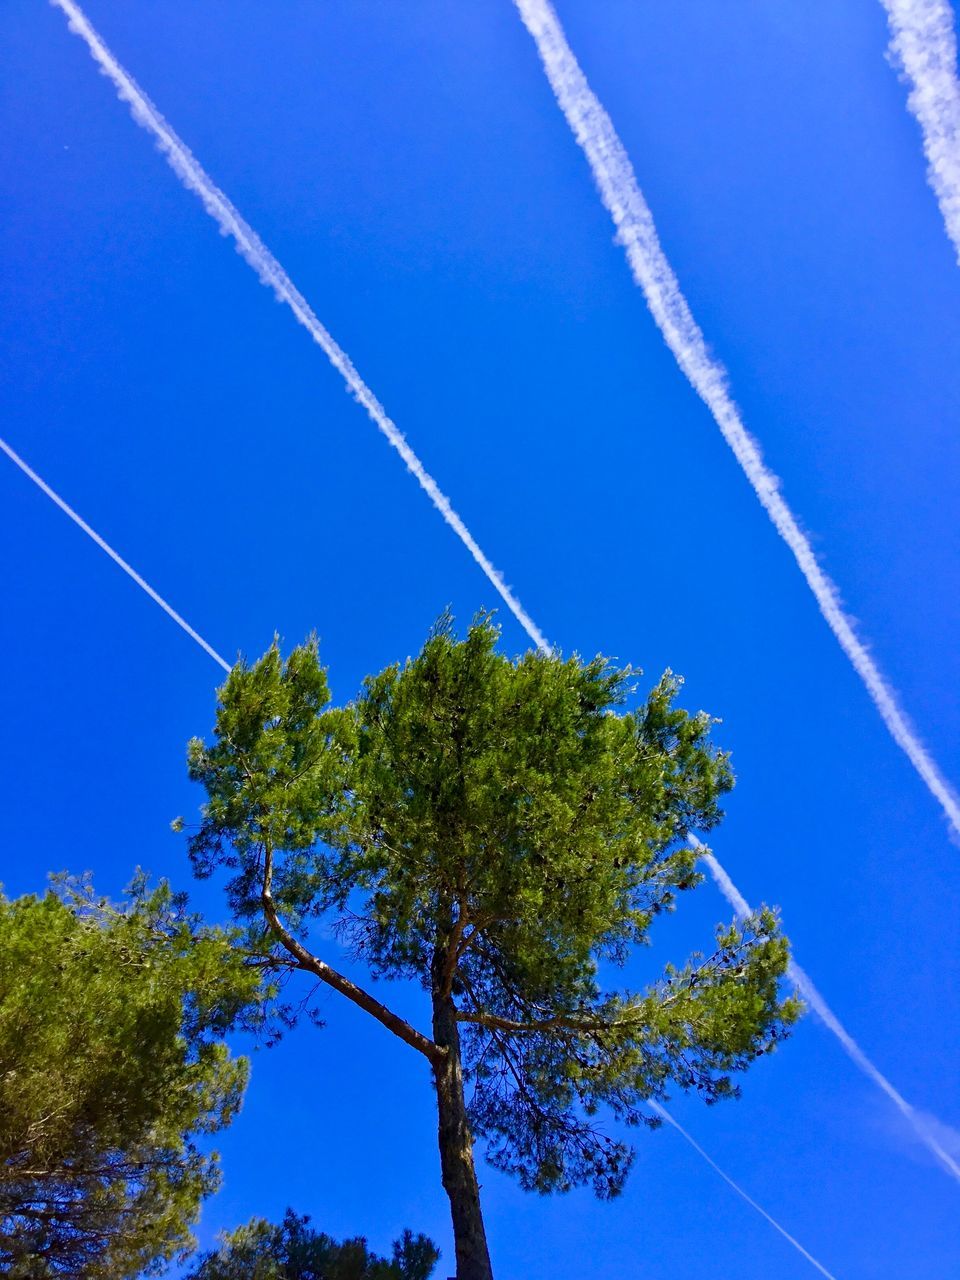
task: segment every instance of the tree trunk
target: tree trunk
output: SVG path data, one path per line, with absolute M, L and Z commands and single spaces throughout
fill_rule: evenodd
M 433 1026 L 435 1043 L 444 1050 L 443 1060 L 434 1065 L 439 1120 L 438 1131 L 442 1181 L 450 1202 L 456 1253 L 456 1280 L 494 1280 L 485 1234 L 472 1149 L 473 1143 L 465 1105 L 458 1030 L 453 999 L 435 989 L 433 996 Z

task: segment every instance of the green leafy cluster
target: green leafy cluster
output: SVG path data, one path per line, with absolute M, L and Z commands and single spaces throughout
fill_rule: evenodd
M 274 875 L 273 892 L 292 924 L 341 902 L 346 891 L 318 839 L 337 841 L 356 736 L 351 713 L 329 708 L 329 687 L 313 639 L 283 661 L 276 643 L 254 667 L 235 666 L 221 691 L 217 717 L 217 743 L 209 751 L 198 738 L 188 745 L 189 776 L 204 783 L 209 796 L 202 829 L 191 838 L 189 848 L 194 872 L 204 879 L 219 865 L 234 871 L 228 890 L 231 908 L 239 921 L 256 922 L 261 912 L 261 853 L 264 845 L 283 850 L 287 856 Z
M 201 1152 L 194 1139 L 221 1130 L 240 1107 L 248 1071 L 246 1060 L 231 1057 L 222 1037 L 248 1015 L 258 1019 L 262 995 L 259 972 L 242 962 L 232 933 L 201 926 L 164 884 L 150 891 L 140 876 L 121 907 L 95 897 L 88 883 L 62 880 L 56 892 L 10 900 L 0 897 L 0 1272 L 24 1280 L 63 1276 L 110 1280 L 161 1270 L 165 1262 L 189 1249 L 200 1201 L 218 1186 L 217 1156 Z
M 498 651 L 498 631 L 486 618 L 475 622 L 462 642 L 444 618 L 416 656 L 369 679 L 354 704 L 333 710 L 314 642 L 282 660 L 275 645 L 259 663 L 235 669 L 221 692 L 214 743 L 191 743 L 189 767 L 209 797 L 190 851 L 202 873 L 223 862 L 234 872 L 230 890 L 239 915 L 254 919 L 261 905 L 265 865 L 274 868 L 274 899 L 303 937 L 311 914 L 332 909 L 341 936 L 378 976 L 416 980 L 437 1000 L 454 1000 L 461 1032 L 472 1129 L 486 1140 L 488 1157 L 531 1188 L 549 1192 L 589 1180 L 601 1196 L 618 1192 L 631 1162 L 630 1147 L 607 1133 L 597 1115 L 602 1107 L 629 1124 L 654 1123 L 643 1104 L 676 1088 L 697 1090 L 710 1102 L 736 1093 L 732 1077 L 775 1046 L 799 1014 L 799 1004 L 779 993 L 789 954 L 774 914 L 764 910 L 742 925 L 719 928 L 714 952 L 665 969 L 660 980 L 642 991 L 608 989 L 600 979 L 650 940 L 651 923 L 701 882 L 687 834 L 710 830 L 721 818 L 720 801 L 733 782 L 729 759 L 710 742 L 711 719 L 675 706 L 680 682 L 668 672 L 645 699 L 636 699 L 635 673 L 606 661 L 531 652 L 513 661 Z
M 525 990 L 557 989 L 558 967 L 590 966 L 598 955 L 621 959 L 628 944 L 644 940 L 653 915 L 671 906 L 677 889 L 696 883 L 695 854 L 681 840 L 694 824 L 705 830 L 719 820 L 718 798 L 732 783 L 728 760 L 708 746 L 709 717 L 691 717 L 671 706 L 679 683 L 667 674 L 638 713 L 615 714 L 629 694 L 633 674 L 598 658 L 585 662 L 530 652 L 514 663 L 496 651 L 497 631 L 487 624 L 473 626 L 460 644 L 446 626 L 439 628 L 415 659 L 370 679 L 356 707 L 358 746 L 350 826 L 359 881 L 372 887 L 364 949 L 381 971 L 420 974 L 435 942 L 437 893 L 447 892 L 480 932 L 472 950 L 472 978 L 492 972 L 476 948 L 506 956 Z
M 469 984 L 477 1022 L 467 1022 L 464 1050 L 475 1085 L 470 1110 L 475 1134 L 487 1137 L 490 1162 L 517 1177 L 525 1188 L 547 1193 L 589 1181 L 602 1199 L 618 1195 L 634 1157 L 630 1145 L 610 1135 L 596 1117 L 604 1106 L 628 1125 L 656 1127 L 659 1121 L 642 1105 L 651 1099 L 665 1099 L 671 1086 L 698 1091 L 709 1104 L 739 1093 L 731 1077 L 774 1049 L 801 1011 L 795 999 L 781 999 L 779 988 L 789 954 L 772 913 L 763 911 L 742 925 L 717 929 L 717 951 L 708 958 L 693 956 L 679 972 L 668 966 L 664 979 L 642 992 L 614 994 L 600 990 L 594 967 L 567 967 L 562 980 L 532 996 L 498 958 L 493 963 L 499 971 L 493 982 Z
M 428 1280 L 439 1257 L 437 1249 L 427 1237 L 406 1231 L 393 1245 L 392 1258 L 388 1260 L 371 1252 L 362 1236 L 339 1242 L 311 1227 L 309 1218 L 287 1210 L 281 1225 L 258 1218 L 222 1238 L 220 1248 L 204 1255 L 186 1280 Z

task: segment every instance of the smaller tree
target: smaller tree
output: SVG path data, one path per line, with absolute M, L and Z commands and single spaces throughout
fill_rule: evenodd
M 408 1229 L 394 1244 L 390 1261 L 369 1251 L 365 1238 L 359 1237 L 338 1242 L 311 1227 L 308 1215 L 300 1216 L 288 1209 L 280 1225 L 255 1218 L 245 1226 L 223 1236 L 220 1248 L 203 1256 L 186 1280 L 429 1280 L 440 1253 L 426 1236 L 412 1234 Z
M 231 1056 L 221 1037 L 244 1018 L 258 1020 L 262 992 L 259 970 L 244 963 L 229 932 L 202 926 L 165 884 L 151 891 L 138 876 L 123 907 L 94 896 L 89 883 L 61 880 L 57 892 L 0 901 L 0 1273 L 22 1280 L 68 1277 L 78 1280 L 118 1280 L 161 1270 L 166 1262 L 189 1251 L 201 1200 L 218 1186 L 217 1156 L 200 1151 L 195 1140 L 227 1125 L 240 1107 L 248 1073 L 247 1060 Z

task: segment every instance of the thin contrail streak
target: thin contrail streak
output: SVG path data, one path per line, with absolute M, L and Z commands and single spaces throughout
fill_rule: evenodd
M 68 504 L 1 437 L 0 450 L 99 547 L 193 640 L 229 674 L 231 666 L 175 609 Z
M 121 100 L 127 104 L 135 121 L 150 134 L 183 186 L 197 195 L 224 235 L 233 239 L 240 254 L 281 302 L 285 303 L 344 380 L 351 393 L 406 464 L 448 526 L 454 531 L 483 573 L 536 646 L 546 653 L 552 649 L 428 471 L 357 371 L 347 354 L 329 333 L 283 268 L 207 173 L 142 90 L 117 61 L 74 0 L 50 0 L 67 18 L 71 30 L 83 40 L 103 73 L 112 81 Z
M 514 0 L 522 19 L 533 38 L 557 101 L 576 139 L 588 159 L 600 196 L 616 227 L 632 273 L 667 344 L 690 383 L 704 401 L 773 524 L 790 549 L 813 594 L 823 616 L 862 681 L 888 729 L 946 815 L 955 835 L 960 836 L 960 803 L 937 764 L 913 730 L 894 693 L 856 632 L 841 604 L 838 592 L 819 564 L 810 543 L 781 494 L 777 479 L 764 463 L 758 445 L 748 433 L 727 388 L 726 369 L 712 357 L 659 242 L 651 212 L 639 188 L 632 165 L 606 111 L 593 93 L 567 42 L 562 28 L 549 0 Z
M 720 1167 L 680 1123 L 657 1102 L 652 1100 L 647 1103 L 653 1111 L 677 1131 L 685 1140 L 704 1160 L 743 1200 L 759 1214 L 778 1232 L 820 1273 L 829 1280 L 836 1280 L 835 1276 L 830 1272 L 814 1257 L 735 1181 Z
M 837 1039 L 846 1054 L 865 1076 L 889 1098 L 907 1121 L 916 1135 L 949 1174 L 960 1182 L 960 1166 L 938 1141 L 925 1117 L 908 1102 L 872 1062 L 836 1016 L 808 974 L 792 959 L 788 969 L 788 976 L 795 984 L 808 1004 Z M 740 919 L 752 914 L 750 906 L 721 864 L 694 836 L 689 841 L 700 851 L 701 859 L 706 865 L 719 889 Z
M 891 33 L 889 56 L 909 85 L 908 106 L 921 128 L 924 152 L 928 163 L 928 181 L 937 199 L 946 229 L 960 264 L 960 82 L 957 75 L 957 45 L 953 12 L 948 0 L 879 0 L 886 12 Z

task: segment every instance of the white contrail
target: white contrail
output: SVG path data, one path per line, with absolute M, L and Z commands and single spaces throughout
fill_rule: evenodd
M 112 81 L 120 98 L 129 106 L 133 119 L 151 135 L 182 184 L 197 195 L 224 235 L 233 239 L 241 256 L 257 273 L 262 283 L 271 288 L 280 302 L 285 303 L 340 374 L 352 394 L 406 464 L 447 524 L 451 527 L 516 619 L 539 649 L 548 653 L 552 649 L 470 532 L 466 525 L 362 378 L 347 355 L 323 325 L 273 255 L 210 177 L 130 75 L 123 69 L 73 0 L 50 0 L 66 15 L 71 30 L 81 38 L 104 74 Z
M 99 547 L 193 640 L 229 674 L 232 666 L 201 636 L 185 620 L 176 610 L 137 573 L 127 561 L 122 557 L 69 505 L 16 453 L 7 442 L 0 437 L 0 450 Z
M 719 1176 L 750 1206 L 759 1214 L 799 1252 L 814 1268 L 829 1280 L 836 1280 L 835 1276 L 830 1272 L 814 1257 L 735 1181 L 720 1167 L 688 1132 L 663 1106 L 653 1100 L 649 1100 L 648 1105 L 659 1117 L 673 1127 Z
M 836 1016 L 808 974 L 792 959 L 789 964 L 788 975 L 807 1003 L 837 1039 L 849 1058 L 893 1103 L 907 1121 L 916 1135 L 949 1174 L 960 1182 L 960 1165 L 941 1144 L 928 1118 L 909 1103 L 872 1062 Z M 699 852 L 719 889 L 740 919 L 752 914 L 750 906 L 719 861 L 693 836 L 689 840 Z M 945 1128 L 939 1120 L 936 1125 Z
M 659 242 L 651 213 L 638 186 L 632 165 L 606 111 L 593 93 L 568 44 L 549 0 L 514 0 L 518 10 L 536 44 L 551 87 L 575 137 L 587 157 L 602 200 L 612 218 L 636 283 L 643 290 L 648 306 L 680 368 L 711 411 L 723 435 L 776 528 L 792 552 L 830 628 L 861 679 L 887 727 L 945 813 L 955 834 L 960 836 L 960 803 L 931 755 L 919 741 L 897 699 L 843 609 L 837 590 L 819 565 L 809 541 L 779 491 L 777 479 L 766 466 L 757 445 L 744 426 L 726 385 L 726 370 L 712 357 Z
M 928 168 L 928 182 L 937 198 L 946 229 L 960 264 L 960 85 L 957 74 L 957 46 L 953 12 L 947 0 L 879 0 L 887 14 L 892 39 L 889 48 L 891 59 L 909 84 L 908 107 L 920 125 Z

